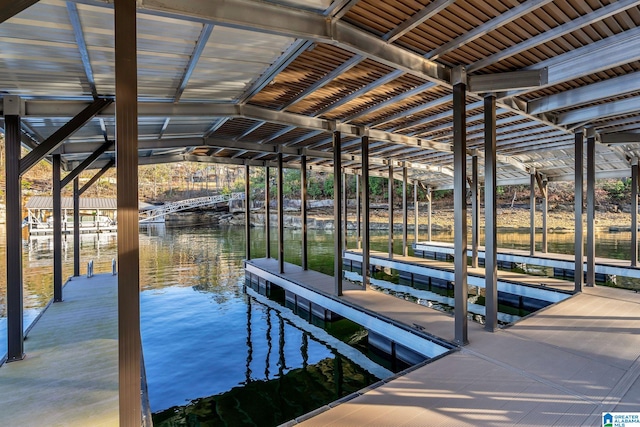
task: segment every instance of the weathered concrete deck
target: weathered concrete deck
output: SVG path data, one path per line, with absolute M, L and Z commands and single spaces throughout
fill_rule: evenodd
M 640 294 L 612 288 L 596 287 L 534 314 L 511 327 L 494 333 L 485 332 L 480 325 L 469 322 L 469 345 L 454 353 L 387 383 L 352 400 L 329 409 L 323 407 L 315 417 L 298 419 L 304 426 L 361 426 L 366 425 L 389 426 L 534 426 L 563 425 L 567 426 L 600 425 L 602 411 L 640 411 Z M 453 318 L 445 314 L 377 292 L 351 289 L 346 290 L 342 298 L 406 324 L 423 326 L 427 332 L 448 340 L 453 337 Z M 326 292 L 333 292 L 333 278 L 319 273 L 303 270 L 287 264 L 284 276 L 300 283 L 308 279 L 308 286 Z M 273 260 L 252 260 L 255 264 L 277 275 L 277 262 Z
M 110 275 L 97 275 L 89 279 L 78 277 L 67 283 L 63 290 L 64 302 L 53 304 L 47 309 L 31 330 L 25 343 L 26 358 L 22 361 L 3 365 L 0 369 L 0 426 L 117 426 L 119 417 L 118 390 L 117 292 L 117 278 Z

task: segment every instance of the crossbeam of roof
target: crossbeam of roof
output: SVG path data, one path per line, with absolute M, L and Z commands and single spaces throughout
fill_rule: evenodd
M 319 79 L 309 86 L 296 96 L 297 97 L 281 107 L 282 111 L 294 105 L 302 100 L 307 96 L 313 92 L 329 83 L 334 79 L 360 63 L 364 59 L 359 55 L 354 55 L 349 59 L 320 79 Z
M 528 102 L 527 107 L 527 111 L 531 114 L 539 114 L 548 112 L 582 105 L 604 99 L 619 96 L 628 93 L 636 92 L 640 91 L 640 72 L 636 72 L 617 77 L 612 78 L 574 89 L 562 92 L 532 101 Z
M 74 2 L 67 1 L 66 5 L 70 21 L 73 29 L 74 35 L 78 48 L 86 77 L 90 87 L 91 92 L 94 98 L 98 96 L 94 77 L 84 36 L 77 7 Z
M 259 121 L 264 121 L 313 130 L 329 132 L 336 130 L 348 135 L 361 136 L 361 128 L 347 124 L 285 112 L 271 110 L 257 106 L 213 103 L 183 103 L 179 104 L 159 103 L 139 103 L 138 111 L 140 117 L 177 117 L 181 116 L 194 117 L 205 117 L 246 118 Z M 31 117 L 71 117 L 87 103 L 79 101 L 58 103 L 49 101 L 27 101 L 25 103 L 25 118 Z M 378 130 L 370 130 L 370 139 L 424 147 L 436 150 L 443 150 L 446 145 L 425 139 L 406 136 Z M 101 115 L 112 117 L 115 111 L 115 106 L 110 106 L 101 111 Z M 447 152 L 451 151 L 447 144 Z
M 428 82 L 428 83 L 421 85 L 392 97 L 391 97 L 384 101 L 379 103 L 373 104 L 364 109 L 359 112 L 345 118 L 344 117 L 344 121 L 352 121 L 359 118 L 378 110 L 389 106 L 426 91 L 436 86 L 433 82 Z
M 637 113 L 640 111 L 640 97 L 634 97 L 604 104 L 574 110 L 558 115 L 558 124 L 563 125 L 568 125 L 578 123 L 588 123 L 613 116 Z
M 548 68 L 548 84 L 542 87 L 554 85 L 589 75 L 635 61 L 640 60 L 640 51 L 637 47 L 640 43 L 640 27 L 634 28 L 557 56 L 527 68 L 534 69 Z M 505 93 L 502 97 L 515 96 L 533 91 L 529 89 Z
M 290 37 L 332 44 L 419 77 L 438 83 L 449 84 L 450 70 L 446 67 L 407 50 L 391 44 L 375 36 L 341 21 L 328 23 L 326 17 L 321 14 L 281 6 L 273 3 L 244 0 L 227 0 L 223 2 L 177 2 L 173 0 L 139 0 L 139 9 L 161 14 L 179 16 L 201 22 L 207 22 L 270 33 Z
M 486 57 L 467 66 L 467 72 L 473 72 L 530 49 L 594 23 L 609 17 L 640 4 L 639 0 L 619 0 L 595 11 L 537 35 L 513 46 L 503 49 L 496 53 Z
M 190 78 L 195 69 L 213 30 L 214 26 L 211 24 L 204 24 L 200 34 L 196 42 L 192 53 L 174 96 L 174 102 L 178 102 L 187 86 Z
M 390 43 L 392 43 L 413 29 L 437 14 L 455 2 L 455 0 L 435 0 L 393 29 L 383 36 L 383 39 Z
M 296 59 L 305 51 L 314 44 L 308 40 L 295 40 L 289 47 L 284 54 L 263 73 L 239 98 L 240 103 L 246 102 L 259 92 L 266 86 L 283 70 Z
M 619 144 L 636 143 L 640 143 L 640 133 L 634 133 L 628 132 L 630 133 L 618 133 L 602 134 L 600 135 L 601 143 L 606 144 Z
M 426 57 L 431 59 L 435 59 L 472 41 L 485 35 L 490 32 L 531 12 L 532 11 L 541 7 L 554 0 L 528 0 L 523 3 L 478 26 L 458 37 L 442 45 L 428 53 Z

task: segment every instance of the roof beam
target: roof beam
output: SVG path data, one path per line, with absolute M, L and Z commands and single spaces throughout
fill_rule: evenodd
M 557 123 L 564 126 L 577 123 L 589 123 L 614 116 L 630 114 L 640 114 L 640 96 L 630 98 L 617 101 L 574 110 L 558 115 Z
M 177 117 L 181 116 L 196 117 L 244 118 L 324 132 L 329 132 L 336 130 L 348 135 L 361 137 L 361 128 L 351 125 L 318 118 L 310 117 L 292 113 L 276 111 L 250 105 L 245 105 L 210 103 L 139 103 L 138 111 L 140 117 Z M 81 106 L 85 106 L 87 102 L 68 102 L 54 103 L 47 101 L 25 101 L 25 117 L 68 117 Z M 434 149 L 445 145 L 423 139 L 396 134 L 379 130 L 370 130 L 370 139 L 425 147 Z M 104 108 L 100 115 L 112 116 L 116 107 Z
M 529 13 L 554 0 L 528 0 L 523 3 L 478 26 L 458 37 L 428 53 L 426 57 L 430 59 L 436 59 L 447 53 L 452 51 L 474 40 L 483 36 L 492 31 Z
M 422 104 L 407 110 L 401 111 L 388 117 L 377 120 L 368 124 L 368 126 L 373 127 L 379 126 L 393 121 L 399 119 L 411 116 L 418 113 L 425 111 L 429 109 L 438 107 L 451 102 L 451 96 L 444 96 L 433 101 Z
M 404 73 L 401 71 L 397 70 L 383 76 L 380 78 L 358 89 L 330 104 L 320 109 L 313 112 L 313 115 L 317 117 L 333 109 L 348 103 L 357 98 L 374 89 L 398 78 Z
M 401 93 L 382 102 L 369 106 L 363 110 L 359 112 L 347 117 L 342 120 L 346 122 L 349 122 L 364 116 L 370 114 L 375 111 L 382 109 L 402 101 L 406 99 L 431 89 L 436 86 L 433 82 L 428 82 L 428 83 L 418 86 L 405 92 Z
M 34 4 L 38 2 L 38 0 L 0 0 L 0 23 L 2 23 L 26 9 Z
M 317 81 L 298 94 L 295 99 L 282 106 L 279 110 L 285 110 L 299 102 L 316 90 L 321 88 L 342 74 L 360 63 L 364 59 L 359 55 L 355 55 Z
M 201 22 L 209 22 L 233 27 L 265 32 L 323 43 L 329 43 L 422 78 L 438 83 L 449 84 L 450 76 L 449 68 L 400 47 L 389 44 L 377 37 L 341 21 L 327 22 L 327 18 L 321 14 L 283 6 L 272 3 L 247 0 L 234 0 L 201 2 L 177 2 L 173 0 L 139 0 L 139 9 L 164 15 L 176 15 Z
M 201 55 L 209 39 L 214 27 L 213 25 L 208 23 L 203 25 L 203 28 L 195 45 L 191 56 L 186 67 L 174 96 L 174 102 L 178 102 L 187 86 L 190 78 L 197 65 Z
M 437 14 L 455 2 L 455 0 L 435 0 L 416 13 L 383 36 L 383 40 L 387 41 L 388 43 L 392 43 L 421 24 Z
M 547 69 L 543 69 L 508 72 L 480 75 L 468 76 L 468 92 L 481 93 L 497 92 L 509 90 L 522 89 L 537 88 L 547 83 Z
M 632 133 L 627 132 L 623 133 L 616 133 L 600 134 L 601 144 L 619 144 L 636 143 L 640 143 L 640 133 Z
M 305 51 L 314 44 L 308 40 L 295 40 L 289 47 L 278 59 L 278 60 L 267 69 L 239 98 L 239 103 L 245 103 L 262 90 L 266 86 L 283 70 L 296 59 Z
M 540 114 L 577 106 L 634 92 L 640 91 L 640 72 L 636 72 L 617 77 L 611 78 L 603 81 L 563 92 L 528 102 L 526 111 L 530 114 Z
M 510 57 L 543 44 L 547 42 L 609 17 L 640 4 L 639 0 L 618 0 L 618 1 L 571 21 L 551 29 L 528 39 L 523 42 L 505 49 L 503 49 L 496 53 L 467 66 L 467 72 L 471 73 Z
M 535 69 L 548 68 L 548 82 L 544 87 L 552 86 L 561 83 L 589 75 L 621 65 L 640 60 L 640 51 L 637 47 L 640 43 L 640 26 L 606 38 L 542 62 L 525 69 Z M 519 90 L 500 95 L 502 98 L 520 95 L 533 90 Z
M 94 98 L 98 97 L 97 88 L 96 90 L 95 80 L 92 69 L 80 19 L 76 4 L 67 0 L 66 4 L 69 17 L 71 23 L 78 48 L 86 77 L 90 88 L 91 93 Z
M 342 18 L 359 0 L 336 0 L 325 12 L 332 16 L 332 20 L 338 20 Z
M 20 160 L 20 175 L 24 174 L 39 161 L 57 148 L 69 137 L 95 116 L 112 103 L 112 99 L 99 98 L 84 108 L 80 113 L 76 114 L 73 118 Z

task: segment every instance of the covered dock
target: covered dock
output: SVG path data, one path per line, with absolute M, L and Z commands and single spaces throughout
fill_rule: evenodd
M 79 232 L 85 233 L 116 232 L 117 205 L 116 199 L 100 198 L 80 198 L 78 208 Z M 29 199 L 25 205 L 28 213 L 26 225 L 31 235 L 48 234 L 53 234 L 53 214 L 54 206 L 52 197 L 34 196 Z M 61 197 L 60 204 L 62 219 L 62 233 L 73 233 L 75 226 L 75 206 L 73 197 Z
M 284 246 L 283 169 L 300 170 L 303 227 L 301 271 L 307 271 L 307 170 L 333 173 L 335 258 L 340 260 L 345 247 L 346 180 L 357 176 L 357 224 L 365 290 L 370 280 L 370 176 L 389 178 L 389 199 L 397 185 L 402 187 L 403 256 L 410 244 L 407 219 L 411 192 L 416 206 L 421 188 L 428 202 L 437 189 L 453 189 L 455 213 L 453 255 L 454 317 L 443 320 L 444 336 L 462 350 L 316 418 L 312 423 L 339 423 L 340 418 L 364 423 L 379 414 L 379 423 L 419 416 L 433 417 L 433 423 L 531 423 L 556 410 L 576 417 L 549 416 L 549 422 L 594 422 L 598 410 L 623 410 L 637 396 L 637 303 L 634 294 L 595 286 L 595 181 L 600 178 L 631 178 L 631 250 L 627 260 L 632 268 L 638 263 L 638 160 L 640 156 L 640 4 L 639 0 L 597 1 L 552 0 L 507 2 L 498 0 L 226 0 L 222 2 L 151 0 L 0 0 L 0 56 L 1 130 L 5 137 L 6 196 L 8 366 L 28 366 L 31 350 L 24 342 L 23 285 L 21 256 L 23 211 L 21 179 L 39 160 L 51 161 L 53 171 L 54 305 L 68 305 L 62 285 L 62 188 L 72 184 L 76 207 L 81 194 L 112 166 L 117 169 L 118 306 L 118 406 L 120 426 L 141 425 L 138 165 L 177 162 L 215 162 L 244 166 L 247 219 L 252 195 L 251 169 L 264 168 L 267 178 L 264 193 L 277 199 L 277 250 L 265 249 L 279 275 L 287 274 Z M 498 330 L 496 193 L 501 185 L 527 185 L 530 190 L 532 248 L 536 205 L 542 204 L 544 253 L 550 182 L 574 182 L 574 270 L 573 297 L 506 331 Z M 484 331 L 468 324 L 468 247 L 477 252 L 481 211 L 485 217 L 484 270 L 487 315 Z M 337 299 L 352 291 L 343 288 L 342 263 L 338 261 L 330 284 Z M 246 223 L 246 260 L 251 261 L 250 221 Z M 77 176 L 87 169 L 96 174 L 81 187 Z M 413 380 L 431 370 L 432 384 Z M 79 276 L 79 252 L 74 252 L 74 276 Z M 463 380 L 449 383 L 438 372 L 453 379 L 458 371 Z M 529 358 L 516 350 L 520 347 L 539 357 Z M 389 258 L 393 257 L 393 234 L 389 235 Z M 539 397 L 548 392 L 561 403 Z M 393 206 L 390 202 L 390 230 L 393 230 Z M 54 355 L 42 363 L 56 363 Z

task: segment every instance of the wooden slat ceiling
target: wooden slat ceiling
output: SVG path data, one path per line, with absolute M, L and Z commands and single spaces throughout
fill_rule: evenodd
M 311 164 L 330 166 L 333 127 L 343 128 L 343 152 L 357 156 L 360 152 L 360 135 L 369 130 L 372 171 L 388 161 L 422 163 L 411 173 L 435 188 L 451 187 L 452 94 L 448 73 L 455 66 L 467 67 L 470 77 L 547 67 L 549 83 L 536 88 L 497 91 L 498 154 L 511 157 L 498 170 L 500 183 L 527 183 L 531 168 L 551 179 L 572 173 L 573 133 L 576 128 L 593 127 L 598 135 L 640 133 L 640 76 L 640 35 L 640 0 L 360 0 L 356 2 L 334 0 L 324 13 L 291 1 L 226 0 L 211 11 L 207 6 L 195 7 L 187 0 L 165 11 L 140 0 L 139 13 L 145 24 L 142 30 L 140 87 L 150 89 L 141 94 L 140 109 L 155 101 L 149 117 L 140 117 L 141 150 L 159 160 L 174 161 L 180 156 L 162 157 L 162 153 L 183 149 L 201 160 L 257 164 L 275 160 L 274 146 L 287 147 L 286 162 L 295 167 L 300 161 L 294 149 L 326 151 L 326 155 L 308 159 Z M 65 1 L 44 0 L 0 24 L 0 91 L 45 105 L 44 112 L 24 116 L 25 132 L 36 144 L 69 119 L 58 113 L 72 102 L 90 102 L 94 93 L 113 97 L 112 37 L 112 11 L 101 1 L 84 0 L 78 4 L 80 29 L 86 40 L 85 52 L 71 26 L 72 14 Z M 115 135 L 115 122 L 111 116 L 95 119 L 65 143 L 69 167 L 90 153 L 101 139 Z M 614 148 L 599 146 L 600 170 L 603 176 L 629 176 L 630 160 L 640 152 L 633 142 Z M 467 93 L 468 149 L 484 151 L 483 93 Z M 447 73 L 429 77 L 424 58 L 444 67 Z M 113 153 L 108 152 L 93 166 L 101 167 Z M 218 36 L 224 28 L 234 36 L 223 40 Z M 424 166 L 449 168 L 442 172 L 428 171 Z M 250 7 L 263 13 L 238 13 Z M 214 29 L 207 39 L 205 23 Z M 347 164 L 357 171 L 358 161 Z M 48 28 L 40 35 L 34 28 Z M 535 104 L 541 112 L 529 110 Z

